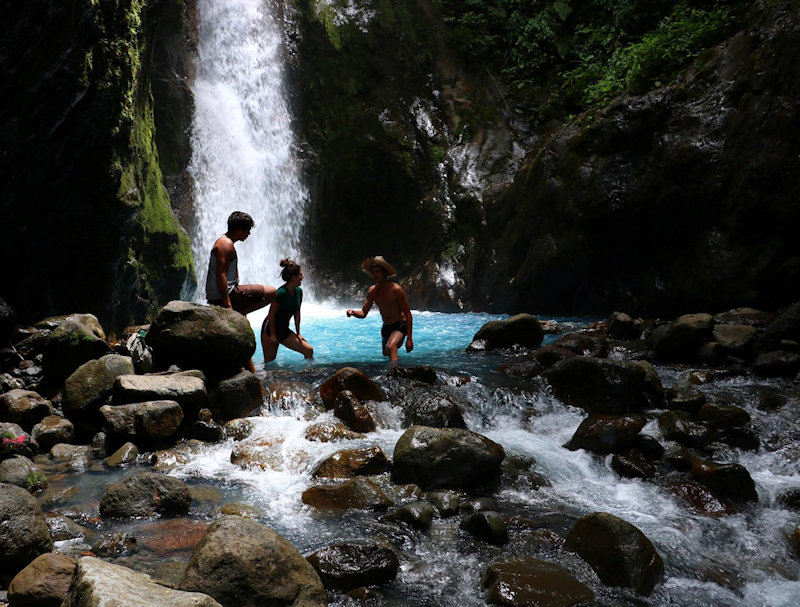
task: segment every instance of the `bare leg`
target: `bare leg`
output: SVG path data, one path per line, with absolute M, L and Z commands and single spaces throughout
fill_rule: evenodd
M 393 331 L 390 335 L 388 340 L 384 349 L 384 355 L 388 356 L 391 361 L 399 361 L 398 350 L 401 347 L 405 337 L 401 331 Z
M 236 310 L 241 314 L 246 315 L 254 311 L 262 308 L 274 302 L 276 298 L 276 287 L 268 285 L 244 285 L 242 289 L 257 290 L 261 293 L 260 297 Z
M 291 332 L 287 338 L 283 340 L 282 344 L 291 349 L 304 355 L 307 360 L 313 359 L 313 348 L 309 343 L 304 340 L 300 340 L 294 332 Z
M 262 348 L 264 355 L 264 362 L 267 363 L 275 360 L 277 353 L 279 343 L 276 341 L 273 342 L 269 335 L 262 329 L 261 336 Z M 266 325 L 266 318 L 265 323 Z

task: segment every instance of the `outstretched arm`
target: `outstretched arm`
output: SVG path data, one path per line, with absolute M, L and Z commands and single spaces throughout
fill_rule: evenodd
M 369 288 L 367 296 L 361 310 L 349 309 L 346 311 L 347 317 L 354 317 L 363 319 L 367 316 L 374 302 L 374 291 L 375 287 L 373 286 Z

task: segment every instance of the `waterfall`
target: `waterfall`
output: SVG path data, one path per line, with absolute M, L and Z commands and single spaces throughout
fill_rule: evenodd
M 241 282 L 280 285 L 279 261 L 288 255 L 303 264 L 299 234 L 302 228 L 307 197 L 294 156 L 294 136 L 285 87 L 285 63 L 282 32 L 267 0 L 198 0 L 199 39 L 197 76 L 193 86 L 195 109 L 191 138 L 193 155 L 189 170 L 194 182 L 194 213 L 192 243 L 199 286 L 196 299 L 203 300 L 209 252 L 216 237 L 225 232 L 227 216 L 234 210 L 246 211 L 254 218 L 255 227 L 247 240 L 237 244 Z M 308 284 L 303 289 L 309 294 Z

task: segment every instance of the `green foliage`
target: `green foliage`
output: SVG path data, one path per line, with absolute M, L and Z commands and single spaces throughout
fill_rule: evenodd
M 511 102 L 541 117 L 564 117 L 608 101 L 611 97 L 626 91 L 641 93 L 656 84 L 670 82 L 698 53 L 722 40 L 730 32 L 746 3 L 740 0 L 554 0 L 434 0 L 449 30 L 450 42 L 472 62 L 476 62 L 505 85 Z

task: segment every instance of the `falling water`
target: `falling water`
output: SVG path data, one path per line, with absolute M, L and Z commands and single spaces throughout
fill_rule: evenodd
M 279 260 L 287 256 L 301 260 L 299 234 L 303 221 L 307 193 L 301 182 L 295 157 L 291 114 L 285 90 L 285 66 L 281 28 L 271 12 L 271 3 L 265 0 L 198 0 L 199 35 L 197 76 L 194 84 L 195 112 L 191 135 L 193 156 L 189 170 L 194 181 L 194 216 L 192 240 L 199 286 L 197 298 L 203 300 L 209 251 L 216 237 L 225 232 L 227 216 L 234 210 L 242 210 L 253 216 L 256 225 L 246 242 L 238 243 L 240 279 L 244 283 L 278 284 Z

